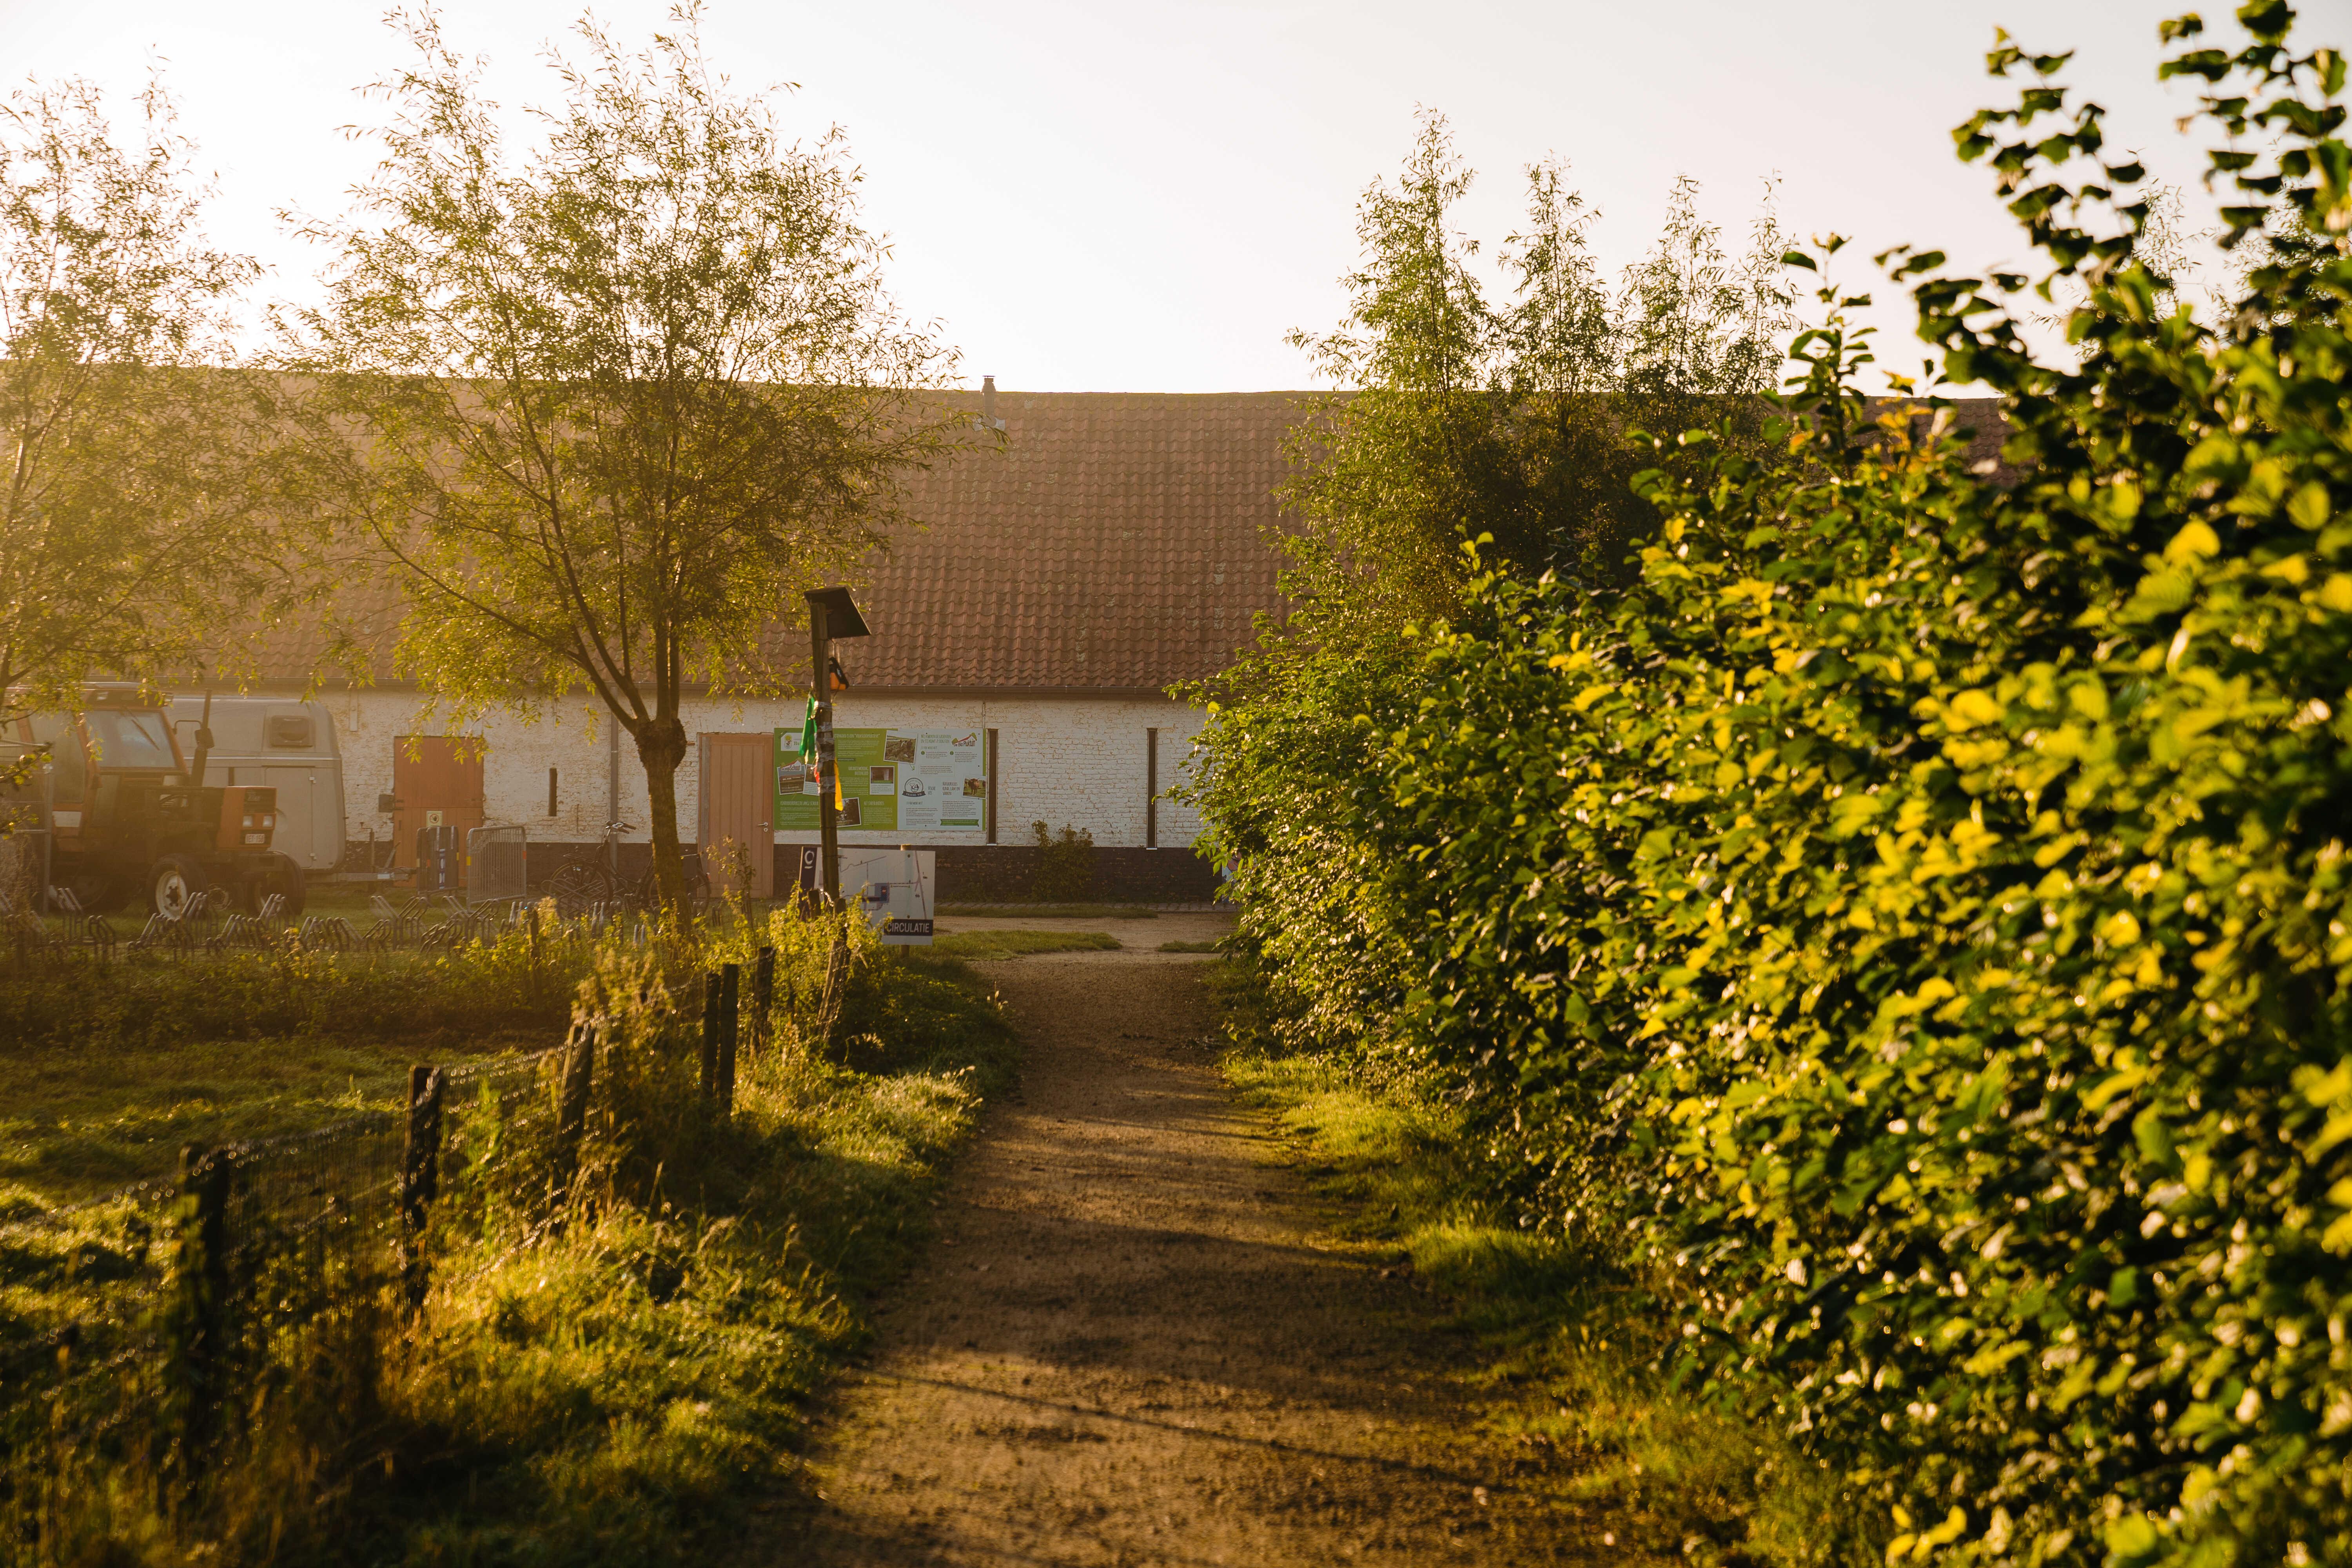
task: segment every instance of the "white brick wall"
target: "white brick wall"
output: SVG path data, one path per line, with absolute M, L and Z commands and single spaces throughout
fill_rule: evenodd
M 998 730 L 999 842 L 1026 843 L 1035 820 L 1087 829 L 1100 847 L 1141 847 L 1146 841 L 1146 731 L 1160 727 L 1158 841 L 1164 847 L 1189 847 L 1200 830 L 1197 816 L 1164 796 L 1181 777 L 1204 714 L 1175 701 L 1087 699 L 901 699 L 851 691 L 836 697 L 836 723 L 844 727 Z M 582 842 L 600 837 L 607 809 L 609 718 L 575 704 L 527 722 L 508 711 L 474 725 L 427 724 L 423 733 L 480 733 L 488 739 L 483 784 L 488 821 L 524 823 L 534 839 Z M 373 814 L 377 795 L 390 790 L 396 737 L 418 732 L 419 701 L 410 694 L 364 690 L 321 697 L 333 717 L 343 763 L 347 839 L 388 835 L 391 823 Z M 688 701 L 685 714 L 689 746 L 676 784 L 682 836 L 692 838 L 698 795 L 698 731 L 765 731 L 799 721 L 803 704 L 792 701 Z M 646 790 L 633 742 L 622 734 L 619 816 L 635 828 L 626 838 L 646 840 Z M 559 770 L 559 814 L 551 821 L 546 813 L 549 767 Z M 897 833 L 844 831 L 843 843 L 897 842 Z M 806 833 L 778 835 L 778 842 L 814 841 Z

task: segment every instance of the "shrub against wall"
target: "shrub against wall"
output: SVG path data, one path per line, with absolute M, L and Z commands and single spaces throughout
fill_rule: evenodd
M 1360 708 L 1220 712 L 1209 809 L 1242 859 L 1251 938 L 1303 998 L 1327 983 L 1389 1014 L 1471 1103 L 1496 1184 L 1538 1216 L 1645 1273 L 1685 1309 L 1685 1370 L 1834 1463 L 1902 1559 L 2241 1563 L 2352 1560 L 2352 1374 L 2341 1348 L 2352 1306 L 2352 938 L 2343 832 L 2352 817 L 2352 435 L 2341 384 L 2352 354 L 2352 214 L 2337 53 L 2293 53 L 2285 6 L 2248 5 L 2246 50 L 2182 49 L 2165 68 L 2214 83 L 2206 114 L 2233 139 L 2213 160 L 2237 234 L 2269 226 L 2244 300 L 2218 331 L 2154 307 L 2162 282 L 2131 258 L 2137 207 L 2106 236 L 2070 226 L 2140 174 L 2103 160 L 2096 110 L 2064 114 L 2056 58 L 1994 57 L 2037 73 L 2018 110 L 1979 115 L 1960 132 L 1963 154 L 1990 157 L 2053 270 L 2086 278 L 2074 370 L 2036 363 L 2011 329 L 2008 302 L 2035 280 L 1948 279 L 1934 253 L 1897 258 L 1949 369 L 2007 395 L 2015 488 L 1966 471 L 1947 411 L 1863 428 L 1851 381 L 1864 352 L 1836 321 L 1797 345 L 1811 367 L 1775 462 L 1718 454 L 1690 484 L 1648 477 L 1665 529 L 1622 595 L 1484 579 L 1465 616 Z M 1320 822 L 1270 822 L 1269 796 L 1328 784 Z M 1285 774 L 1280 733 L 1346 737 Z
M 1037 858 L 1032 882 L 1032 897 L 1041 902 L 1068 902 L 1085 900 L 1092 890 L 1095 879 L 1095 847 L 1090 830 L 1076 829 L 1066 824 L 1056 837 L 1043 820 L 1032 823 Z

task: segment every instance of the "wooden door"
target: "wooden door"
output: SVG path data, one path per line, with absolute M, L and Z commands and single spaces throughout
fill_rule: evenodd
M 773 897 L 773 737 L 768 733 L 703 732 L 699 736 L 698 843 L 713 894 L 730 892 L 763 899 Z
M 483 769 L 485 738 L 478 736 L 405 736 L 394 738 L 393 793 L 399 806 L 395 817 L 395 866 L 405 868 L 416 865 L 416 833 L 426 826 L 446 825 L 458 827 L 461 854 L 466 832 L 485 823 Z

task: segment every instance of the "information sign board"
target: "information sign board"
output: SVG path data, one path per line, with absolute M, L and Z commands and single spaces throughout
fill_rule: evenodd
M 933 894 L 936 887 L 935 851 L 926 850 L 845 847 L 840 857 L 843 895 L 856 900 L 884 945 L 931 945 L 933 942 Z
M 924 730 L 835 728 L 835 742 L 841 792 L 840 826 L 844 829 L 924 835 L 981 835 L 986 827 L 987 732 L 983 730 Z M 815 831 L 819 826 L 820 790 L 801 751 L 802 731 L 798 727 L 775 730 L 774 768 L 776 795 L 773 825 L 777 831 Z

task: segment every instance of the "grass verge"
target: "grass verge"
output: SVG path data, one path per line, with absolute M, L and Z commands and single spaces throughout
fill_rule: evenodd
M 1673 1349 L 1676 1315 L 1631 1281 L 1591 1267 L 1561 1242 L 1501 1223 L 1478 1198 L 1479 1175 L 1465 1153 L 1460 1114 L 1405 1077 L 1382 1082 L 1346 1055 L 1274 1052 L 1256 1025 L 1258 996 L 1245 967 L 1229 961 L 1210 967 L 1209 979 L 1229 1041 L 1222 1070 L 1244 1101 L 1271 1116 L 1314 1189 L 1338 1208 L 1337 1238 L 1408 1272 L 1439 1301 L 1444 1329 L 1470 1342 L 1486 1426 L 1499 1438 L 1548 1451 L 1575 1477 L 1567 1493 L 1613 1522 L 1612 1544 L 1627 1554 L 1791 1568 L 1825 1563 L 1820 1546 L 1842 1534 L 1827 1527 L 1836 1493 L 1817 1468 L 1775 1437 L 1716 1412 L 1672 1384 L 1660 1364 Z
M 998 960 L 1036 953 L 1065 952 L 1116 951 L 1121 944 L 1109 933 L 1046 931 L 1018 929 L 948 934 L 935 938 L 931 951 L 941 956 L 966 961 Z
M 419 1314 L 402 1321 L 383 1294 L 362 1294 L 256 1348 L 257 1381 L 236 1390 L 194 1488 L 168 1414 L 177 1363 L 131 1358 L 107 1404 L 136 1417 L 103 1442 L 63 1449 L 44 1427 L 8 1463 L 57 1460 L 61 1486 L 0 1493 L 0 1504 L 38 1511 L 38 1530 L 12 1532 L 5 1563 L 137 1564 L 211 1563 L 640 1564 L 706 1561 L 748 1528 L 762 1496 L 796 1487 L 803 1405 L 867 1332 L 864 1302 L 905 1267 L 929 1222 L 928 1196 L 989 1095 L 1012 1079 L 1016 1042 L 985 982 L 950 955 L 880 949 L 860 921 L 846 934 L 847 965 L 825 957 L 830 938 L 782 916 L 764 928 L 781 961 L 778 1040 L 741 1062 L 733 1117 L 710 1119 L 698 1080 L 697 1008 L 673 1009 L 661 984 L 744 956 L 755 937 L 747 928 L 664 954 L 605 947 L 585 996 L 604 1034 L 587 1133 L 562 1206 L 550 1210 L 551 1148 L 490 1101 L 452 1109 L 465 1158 L 446 1168 L 423 1242 L 434 1281 Z M 342 1068 L 370 1100 L 383 1072 L 351 1041 L 310 1033 L 274 1080 L 266 1056 L 276 1038 L 137 1046 L 79 1091 L 96 1102 L 175 1051 L 184 1080 L 293 1091 L 220 1097 L 224 1113 L 300 1120 Z M 0 1247 L 0 1307 L 49 1322 L 109 1277 L 94 1270 L 126 1237 L 96 1234 L 102 1219 L 63 1216 L 32 1244 Z M 13 1220 L 55 1207 L 59 1194 L 25 1184 L 0 1194 Z M 289 1253 L 292 1288 L 330 1289 Z M 72 1064 L 59 1060 L 52 1100 L 66 1096 Z M 198 986 L 212 971 L 192 965 L 173 973 Z
M 1011 1080 L 1014 1040 L 990 994 L 956 960 L 886 952 L 871 956 L 843 1018 L 856 1068 L 788 1050 L 761 1059 L 742 1082 L 733 1126 L 694 1157 L 630 1177 L 626 1155 L 615 1155 L 597 1220 L 551 1243 L 522 1248 L 495 1214 L 458 1242 L 456 1275 L 488 1262 L 434 1304 L 435 1338 L 395 1387 L 418 1478 L 404 1495 L 380 1499 L 384 1543 L 410 1563 L 629 1564 L 700 1561 L 751 1527 L 761 1497 L 796 1486 L 803 1405 L 868 1333 L 864 1302 L 903 1270 L 929 1224 L 928 1196 L 989 1095 Z
M 1012 903 L 1001 904 L 971 903 L 942 903 L 934 910 L 938 916 L 998 916 L 1058 919 L 1144 920 L 1157 918 L 1160 911 L 1150 908 L 1091 904 Z

